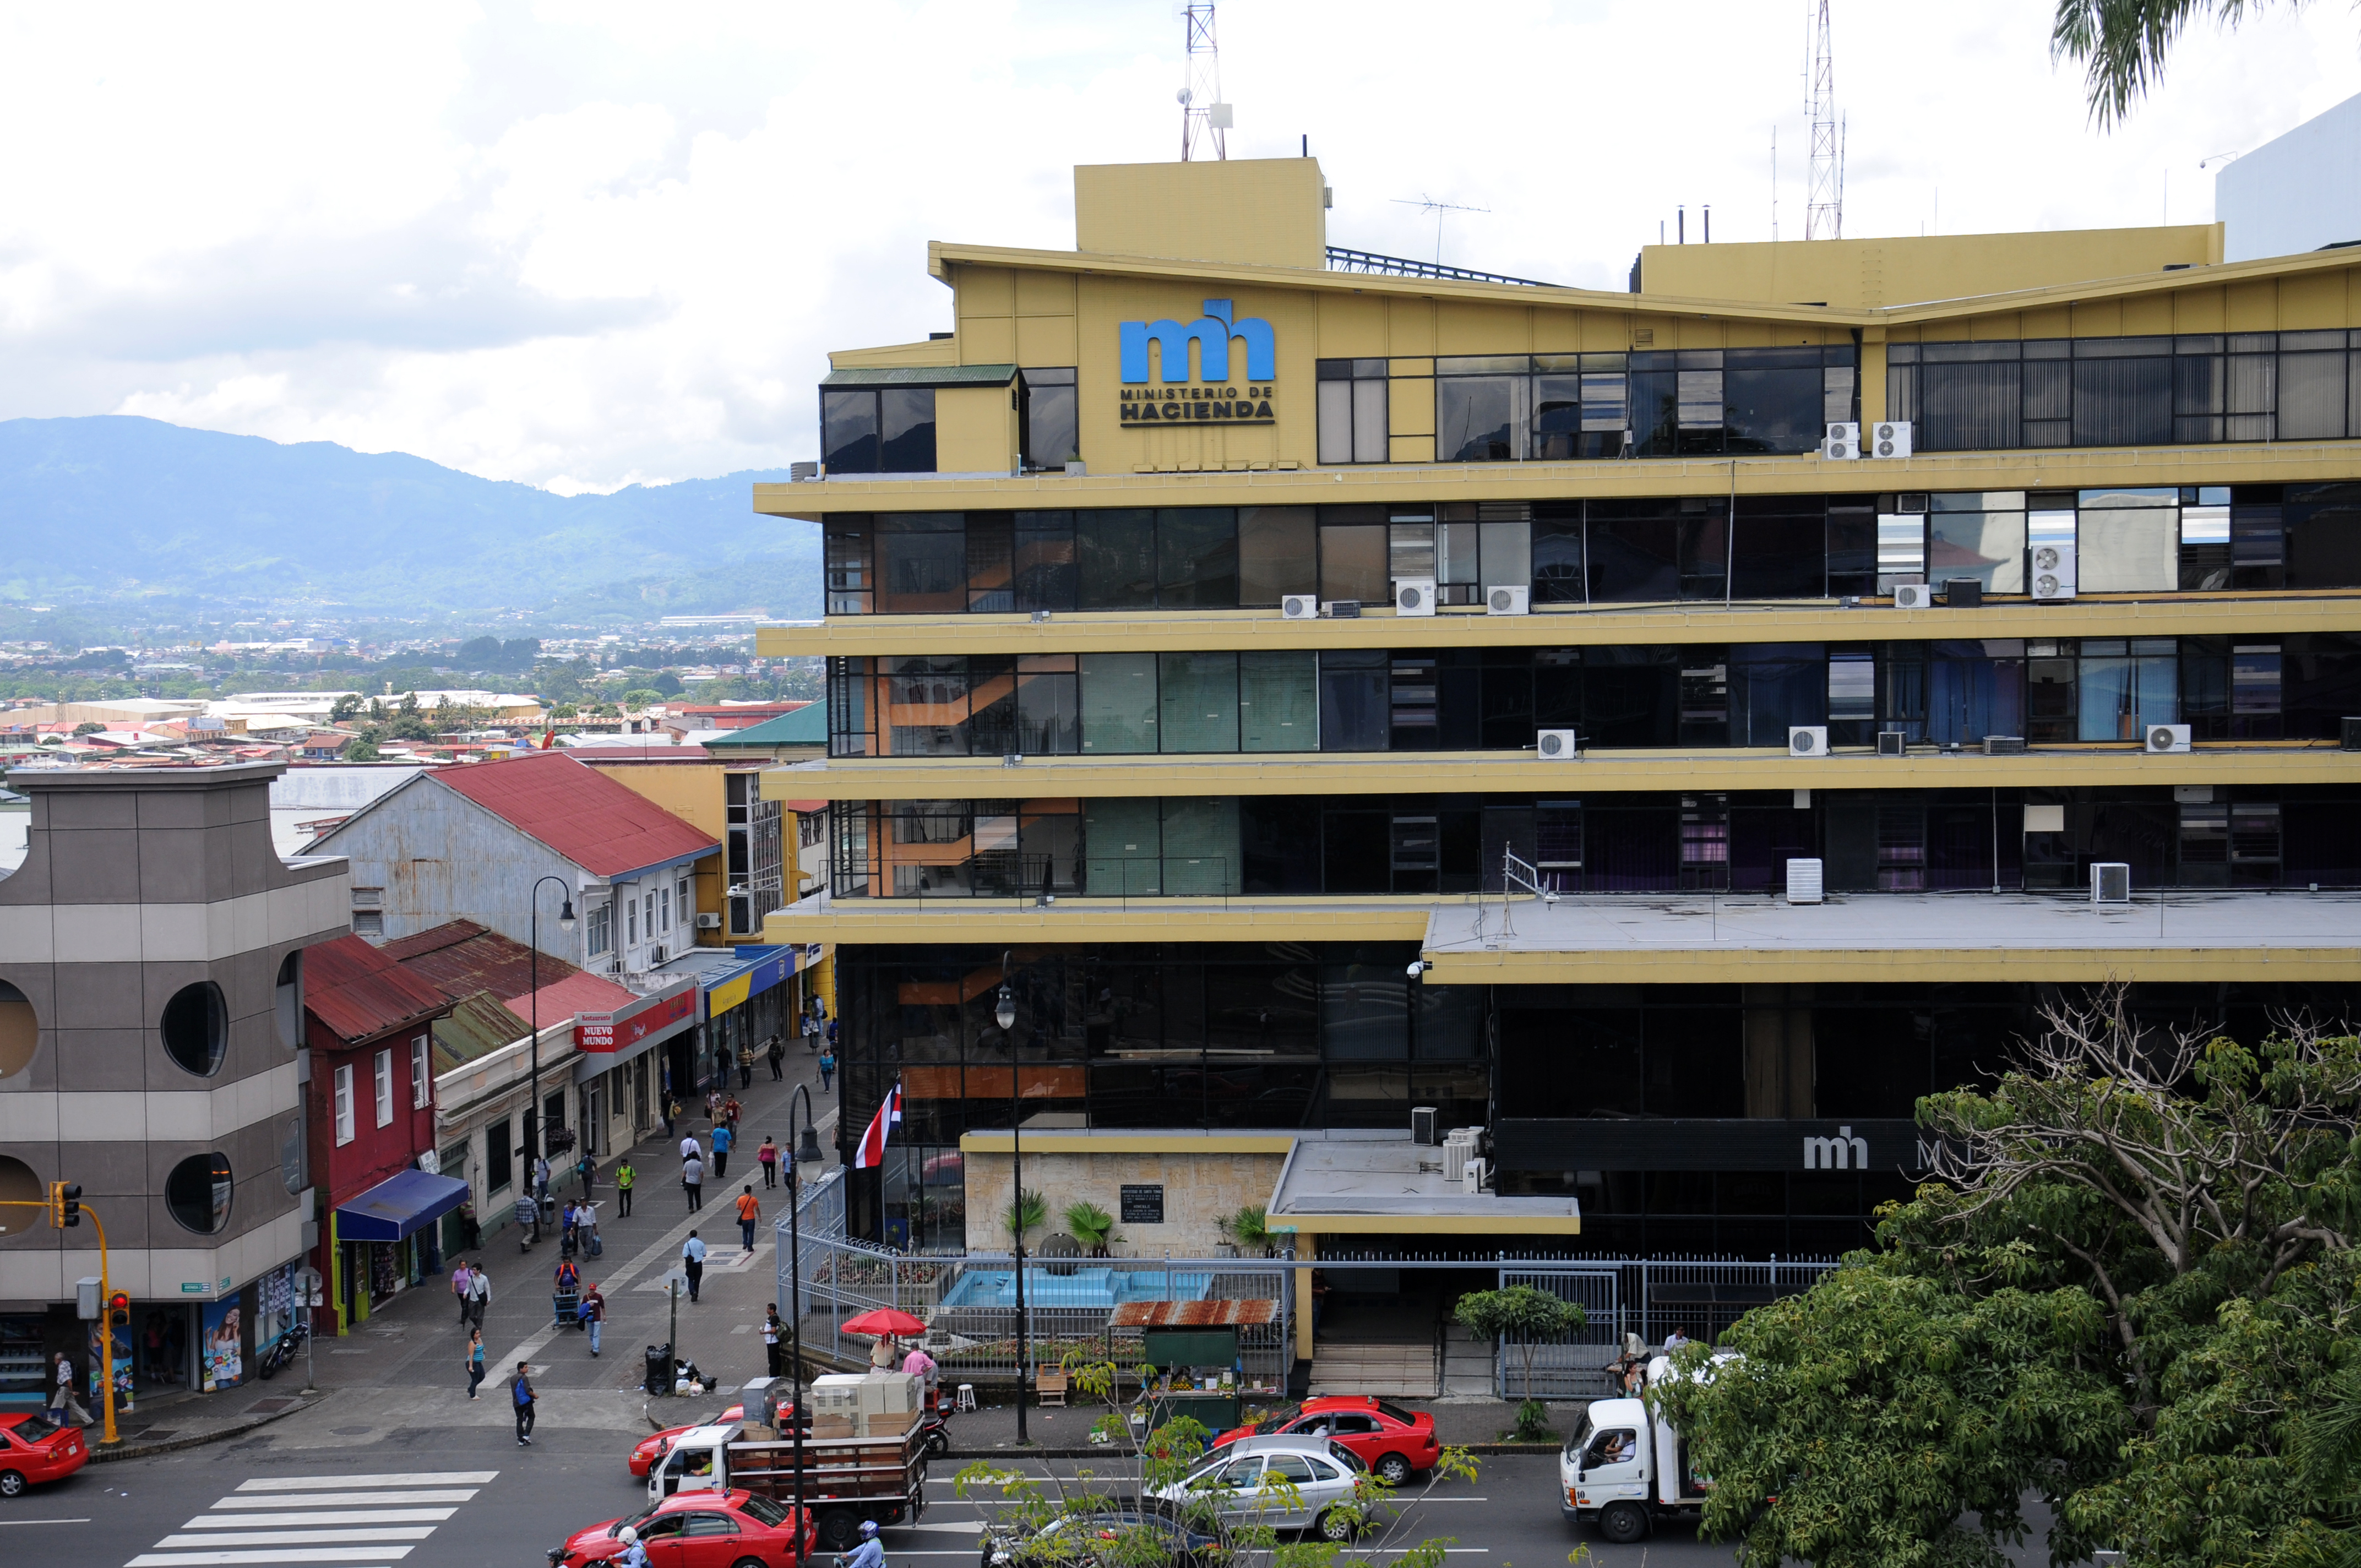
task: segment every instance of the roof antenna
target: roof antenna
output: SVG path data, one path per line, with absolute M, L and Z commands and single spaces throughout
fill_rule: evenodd
M 1214 5 L 1207 1 L 1186 5 L 1184 14 L 1186 82 L 1175 96 L 1182 110 L 1181 160 L 1188 161 L 1209 139 L 1215 159 L 1226 159 L 1225 133 L 1233 126 L 1233 106 L 1221 99 Z
M 1810 123 L 1809 173 L 1805 239 L 1841 238 L 1844 170 L 1843 132 L 1834 102 L 1830 0 L 1817 0 L 1816 24 L 1812 37 L 1807 111 Z
M 1420 199 L 1393 199 L 1395 204 L 1407 204 L 1416 206 L 1433 215 L 1436 221 L 1436 240 L 1435 261 L 1438 267 L 1441 263 L 1444 214 L 1450 212 L 1478 213 L 1488 214 L 1491 209 L 1447 203 L 1422 195 Z

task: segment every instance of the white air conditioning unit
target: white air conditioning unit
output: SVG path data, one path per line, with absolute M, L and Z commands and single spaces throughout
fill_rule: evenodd
M 1433 578 L 1403 578 L 1395 580 L 1393 586 L 1394 606 L 1399 616 L 1433 616 L 1435 612 L 1437 583 Z
M 1855 422 L 1829 422 L 1825 427 L 1820 454 L 1826 460 L 1857 460 L 1861 455 L 1861 426 Z
M 1865 442 L 1866 455 L 1879 459 L 1894 458 L 1907 458 L 1912 455 L 1914 427 L 1910 422 L 1876 422 L 1872 428 Z
M 1315 595 L 1284 595 L 1280 607 L 1283 619 L 1293 620 L 1317 619 L 1319 615 L 1319 604 Z
M 2158 724 L 2145 726 L 2145 751 L 2151 754 L 2188 753 L 2191 749 L 2191 729 L 2186 724 Z
M 1522 616 L 1528 614 L 1530 591 L 1526 586 L 1503 586 L 1489 587 L 1486 593 L 1486 606 L 1488 614 Z
M 2099 905 L 2125 905 L 2131 902 L 2130 866 L 2124 862 L 2093 862 L 2090 867 L 2092 903 Z
M 1536 747 L 1537 755 L 1543 760 L 1572 761 L 1579 758 L 1578 734 L 1575 729 L 1543 729 L 1537 733 Z
M 1897 609 L 1924 610 L 1932 608 L 1932 587 L 1923 584 L 1897 584 L 1894 589 L 1894 608 Z
M 1488 1163 L 1481 1157 L 1471 1156 L 1466 1158 L 1463 1168 L 1462 1182 L 1463 1192 L 1467 1195 L 1480 1194 L 1484 1189 Z
M 1828 731 L 1826 726 L 1791 727 L 1789 733 L 1789 752 L 1792 757 L 1824 757 L 1829 754 Z
M 1785 861 L 1786 900 L 1791 904 L 1818 904 L 1824 901 L 1824 867 L 1822 860 L 1815 858 L 1795 858 Z
M 2055 601 L 2070 600 L 2076 597 L 2077 575 L 2076 550 L 2073 543 L 2065 542 L 2035 543 L 2030 552 L 2030 592 L 2035 600 Z
M 695 916 L 695 926 L 698 930 L 716 930 L 720 928 L 722 916 L 717 912 L 700 912 Z

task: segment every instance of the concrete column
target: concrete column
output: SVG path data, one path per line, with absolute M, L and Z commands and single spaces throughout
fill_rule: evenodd
M 1295 1355 L 1298 1360 L 1308 1361 L 1312 1357 L 1314 1342 L 1313 1315 L 1312 1268 L 1300 1266 L 1295 1271 Z M 1310 1233 L 1299 1233 L 1296 1249 L 1299 1259 L 1316 1258 L 1316 1236 Z

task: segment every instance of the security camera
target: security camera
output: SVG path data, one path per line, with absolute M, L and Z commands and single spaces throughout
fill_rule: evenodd
M 1407 968 L 1406 974 L 1414 981 L 1433 967 L 1432 961 L 1422 959 L 1412 961 Z

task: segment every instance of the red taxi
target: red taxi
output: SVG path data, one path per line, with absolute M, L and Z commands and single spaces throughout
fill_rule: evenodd
M 628 1461 L 629 1473 L 635 1478 L 643 1479 L 669 1450 L 672 1443 L 681 1433 L 693 1430 L 698 1425 L 715 1425 L 733 1423 L 745 1419 L 742 1404 L 732 1404 L 705 1423 L 691 1422 L 659 1431 L 640 1442 L 632 1449 Z
M 89 1448 L 78 1428 L 55 1426 L 40 1415 L 0 1413 L 0 1497 L 18 1497 L 29 1485 L 60 1479 L 82 1468 L 89 1461 Z
M 551 1568 L 582 1568 L 616 1559 L 627 1549 L 619 1533 L 627 1525 L 635 1529 L 652 1568 L 735 1568 L 752 1563 L 766 1568 L 792 1568 L 815 1549 L 815 1534 L 807 1509 L 798 1532 L 789 1527 L 794 1509 L 742 1489 L 724 1494 L 706 1491 L 675 1495 L 647 1509 L 579 1530 L 547 1553 Z
M 1414 1411 L 1378 1398 L 1365 1396 L 1332 1396 L 1311 1398 L 1276 1412 L 1255 1424 L 1224 1432 L 1212 1441 L 1216 1448 L 1247 1436 L 1297 1435 L 1325 1436 L 1357 1455 L 1377 1475 L 1390 1485 L 1400 1486 L 1414 1473 L 1432 1469 L 1439 1461 L 1440 1450 L 1432 1413 Z

